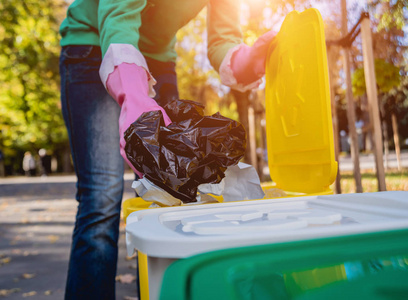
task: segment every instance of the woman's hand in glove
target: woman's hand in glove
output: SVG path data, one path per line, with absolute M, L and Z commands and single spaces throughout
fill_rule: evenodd
M 126 144 L 124 137 L 124 133 L 133 122 L 134 122 L 145 112 L 160 110 L 162 111 L 166 126 L 170 124 L 171 122 L 164 109 L 159 106 L 154 99 L 149 96 L 149 79 L 151 83 L 153 80 L 145 69 L 135 64 L 123 63 L 115 67 L 114 71 L 109 76 L 106 83 L 106 86 L 110 94 L 118 103 L 121 107 L 119 122 L 120 144 L 120 152 L 122 156 L 131 168 L 141 177 L 141 173 L 136 171 L 133 166 L 128 160 L 124 149 Z
M 273 31 L 269 31 L 257 39 L 253 46 L 249 46 L 245 44 L 241 44 L 229 50 L 224 59 L 221 65 L 220 70 L 221 81 L 232 88 L 241 91 L 241 92 L 258 87 L 261 82 L 261 78 L 265 73 L 265 64 L 267 52 L 269 47 L 273 47 L 274 39 L 277 33 Z
M 253 46 L 249 46 L 244 44 L 236 51 L 233 54 L 231 58 L 231 68 L 236 79 L 239 84 L 247 85 L 257 80 L 262 77 L 265 73 L 265 65 L 266 55 L 269 47 L 276 34 L 277 33 L 273 31 L 269 31 L 257 39 Z

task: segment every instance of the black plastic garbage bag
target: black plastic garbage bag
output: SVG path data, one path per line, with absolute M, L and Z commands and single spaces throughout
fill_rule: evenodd
M 224 172 L 228 166 L 235 165 L 244 155 L 246 147 L 246 133 L 244 127 L 238 122 L 222 116 L 218 113 L 211 116 L 204 116 L 204 105 L 188 100 L 174 100 L 163 107 L 172 121 L 166 128 L 161 111 L 155 111 L 142 114 L 125 132 L 126 145 L 125 150 L 127 157 L 134 167 L 152 182 L 184 202 L 196 202 L 197 186 L 203 183 L 219 183 L 224 176 Z

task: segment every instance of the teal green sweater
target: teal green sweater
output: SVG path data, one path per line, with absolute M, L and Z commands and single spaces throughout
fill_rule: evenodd
M 242 42 L 239 20 L 239 1 L 235 0 L 96 0 L 75 0 L 68 9 L 66 18 L 61 25 L 60 32 L 62 37 L 61 46 L 74 45 L 96 45 L 101 46 L 103 56 L 111 43 L 131 44 L 141 51 L 143 55 L 161 61 L 176 61 L 175 47 L 177 31 L 198 14 L 208 4 L 207 20 L 208 34 L 208 57 L 213 67 L 218 71 L 223 58 L 229 49 Z

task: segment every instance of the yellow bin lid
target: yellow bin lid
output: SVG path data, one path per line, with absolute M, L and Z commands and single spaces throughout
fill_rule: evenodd
M 275 41 L 270 48 L 266 64 L 266 112 L 267 142 L 269 166 L 271 177 L 278 187 L 287 191 L 303 193 L 321 193 L 329 190 L 329 186 L 334 182 L 337 171 L 337 162 L 335 162 L 327 59 L 323 21 L 318 10 L 312 8 L 300 13 L 295 11 L 288 14 L 284 21 Z

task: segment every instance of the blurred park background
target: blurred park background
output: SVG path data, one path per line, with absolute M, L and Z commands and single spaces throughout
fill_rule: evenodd
M 25 1 L 1 0 L 0 6 L 0 178 L 27 174 L 33 176 L 56 174 L 69 174 L 73 172 L 68 139 L 60 109 L 60 99 L 58 61 L 60 50 L 58 28 L 65 15 L 70 0 L 29 0 Z M 332 41 L 340 39 L 359 21 L 362 12 L 368 12 L 371 26 L 382 140 L 383 160 L 386 172 L 387 189 L 408 190 L 408 168 L 402 164 L 403 156 L 408 150 L 408 0 L 243 0 L 241 6 L 242 11 L 241 24 L 245 42 L 250 45 L 262 34 L 272 29 L 278 31 L 285 16 L 291 11 L 315 7 L 321 11 L 325 25 L 326 39 Z M 204 10 L 178 33 L 177 51 L 179 56 L 177 63 L 178 84 L 181 98 L 194 100 L 205 104 L 207 113 L 219 112 L 225 116 L 241 121 L 247 129 L 252 132 L 245 161 L 256 166 L 263 181 L 268 181 L 264 110 L 264 87 L 252 92 L 240 93 L 221 85 L 218 74 L 210 67 L 206 52 L 206 14 Z M 373 126 L 368 109 L 363 61 L 361 34 L 357 36 L 346 48 L 335 45 L 329 47 L 329 66 L 331 74 L 332 104 L 336 118 L 334 134 L 338 148 L 338 158 L 349 157 L 351 152 L 350 141 L 351 127 L 355 128 L 357 142 L 352 145 L 362 157 L 370 156 L 374 151 L 372 130 Z M 350 126 L 347 98 L 347 69 L 345 65 L 345 53 L 349 56 L 354 117 L 354 125 Z M 375 169 L 362 169 L 364 191 L 377 191 L 377 184 L 368 182 L 375 181 Z M 352 172 L 343 168 L 342 181 L 343 192 L 355 192 Z M 23 160 L 30 152 L 36 164 L 31 174 L 23 169 Z M 396 155 L 397 165 L 387 162 Z
M 71 238 L 77 206 L 74 196 L 76 190 L 67 134 L 61 112 L 58 64 L 60 47 L 58 29 L 72 0 L 0 0 L 0 228 L 0 296 L 11 300 L 29 297 L 33 299 L 63 299 Z M 339 163 L 338 179 L 332 187 L 337 193 L 370 192 L 381 190 L 408 190 L 408 0 L 242 0 L 240 5 L 242 11 L 241 24 L 245 42 L 250 45 L 262 34 L 272 29 L 278 32 L 285 16 L 293 10 L 302 11 L 310 6 L 319 9 L 324 21 L 327 43 L 336 156 Z M 177 68 L 180 97 L 204 103 L 208 114 L 218 111 L 225 116 L 241 121 L 248 131 L 249 143 L 245 161 L 256 167 L 263 182 L 270 181 L 267 159 L 265 125 L 265 97 L 264 84 L 259 90 L 243 93 L 236 92 L 221 84 L 218 74 L 210 67 L 206 52 L 206 13 L 204 10 L 178 33 L 177 51 L 178 55 Z M 120 228 L 119 255 L 117 277 L 117 299 L 136 300 L 136 257 L 126 257 L 124 222 Z M 372 97 L 367 96 L 364 66 L 363 43 L 360 20 L 362 12 L 368 12 L 376 83 L 378 119 L 374 125 L 371 111 L 373 104 Z M 135 196 L 131 186 L 134 177 L 129 170 L 125 176 L 125 199 Z M 381 189 L 377 162 L 378 148 L 386 184 Z M 379 147 L 373 143 L 379 135 L 382 141 Z M 380 128 L 374 132 L 375 125 Z

